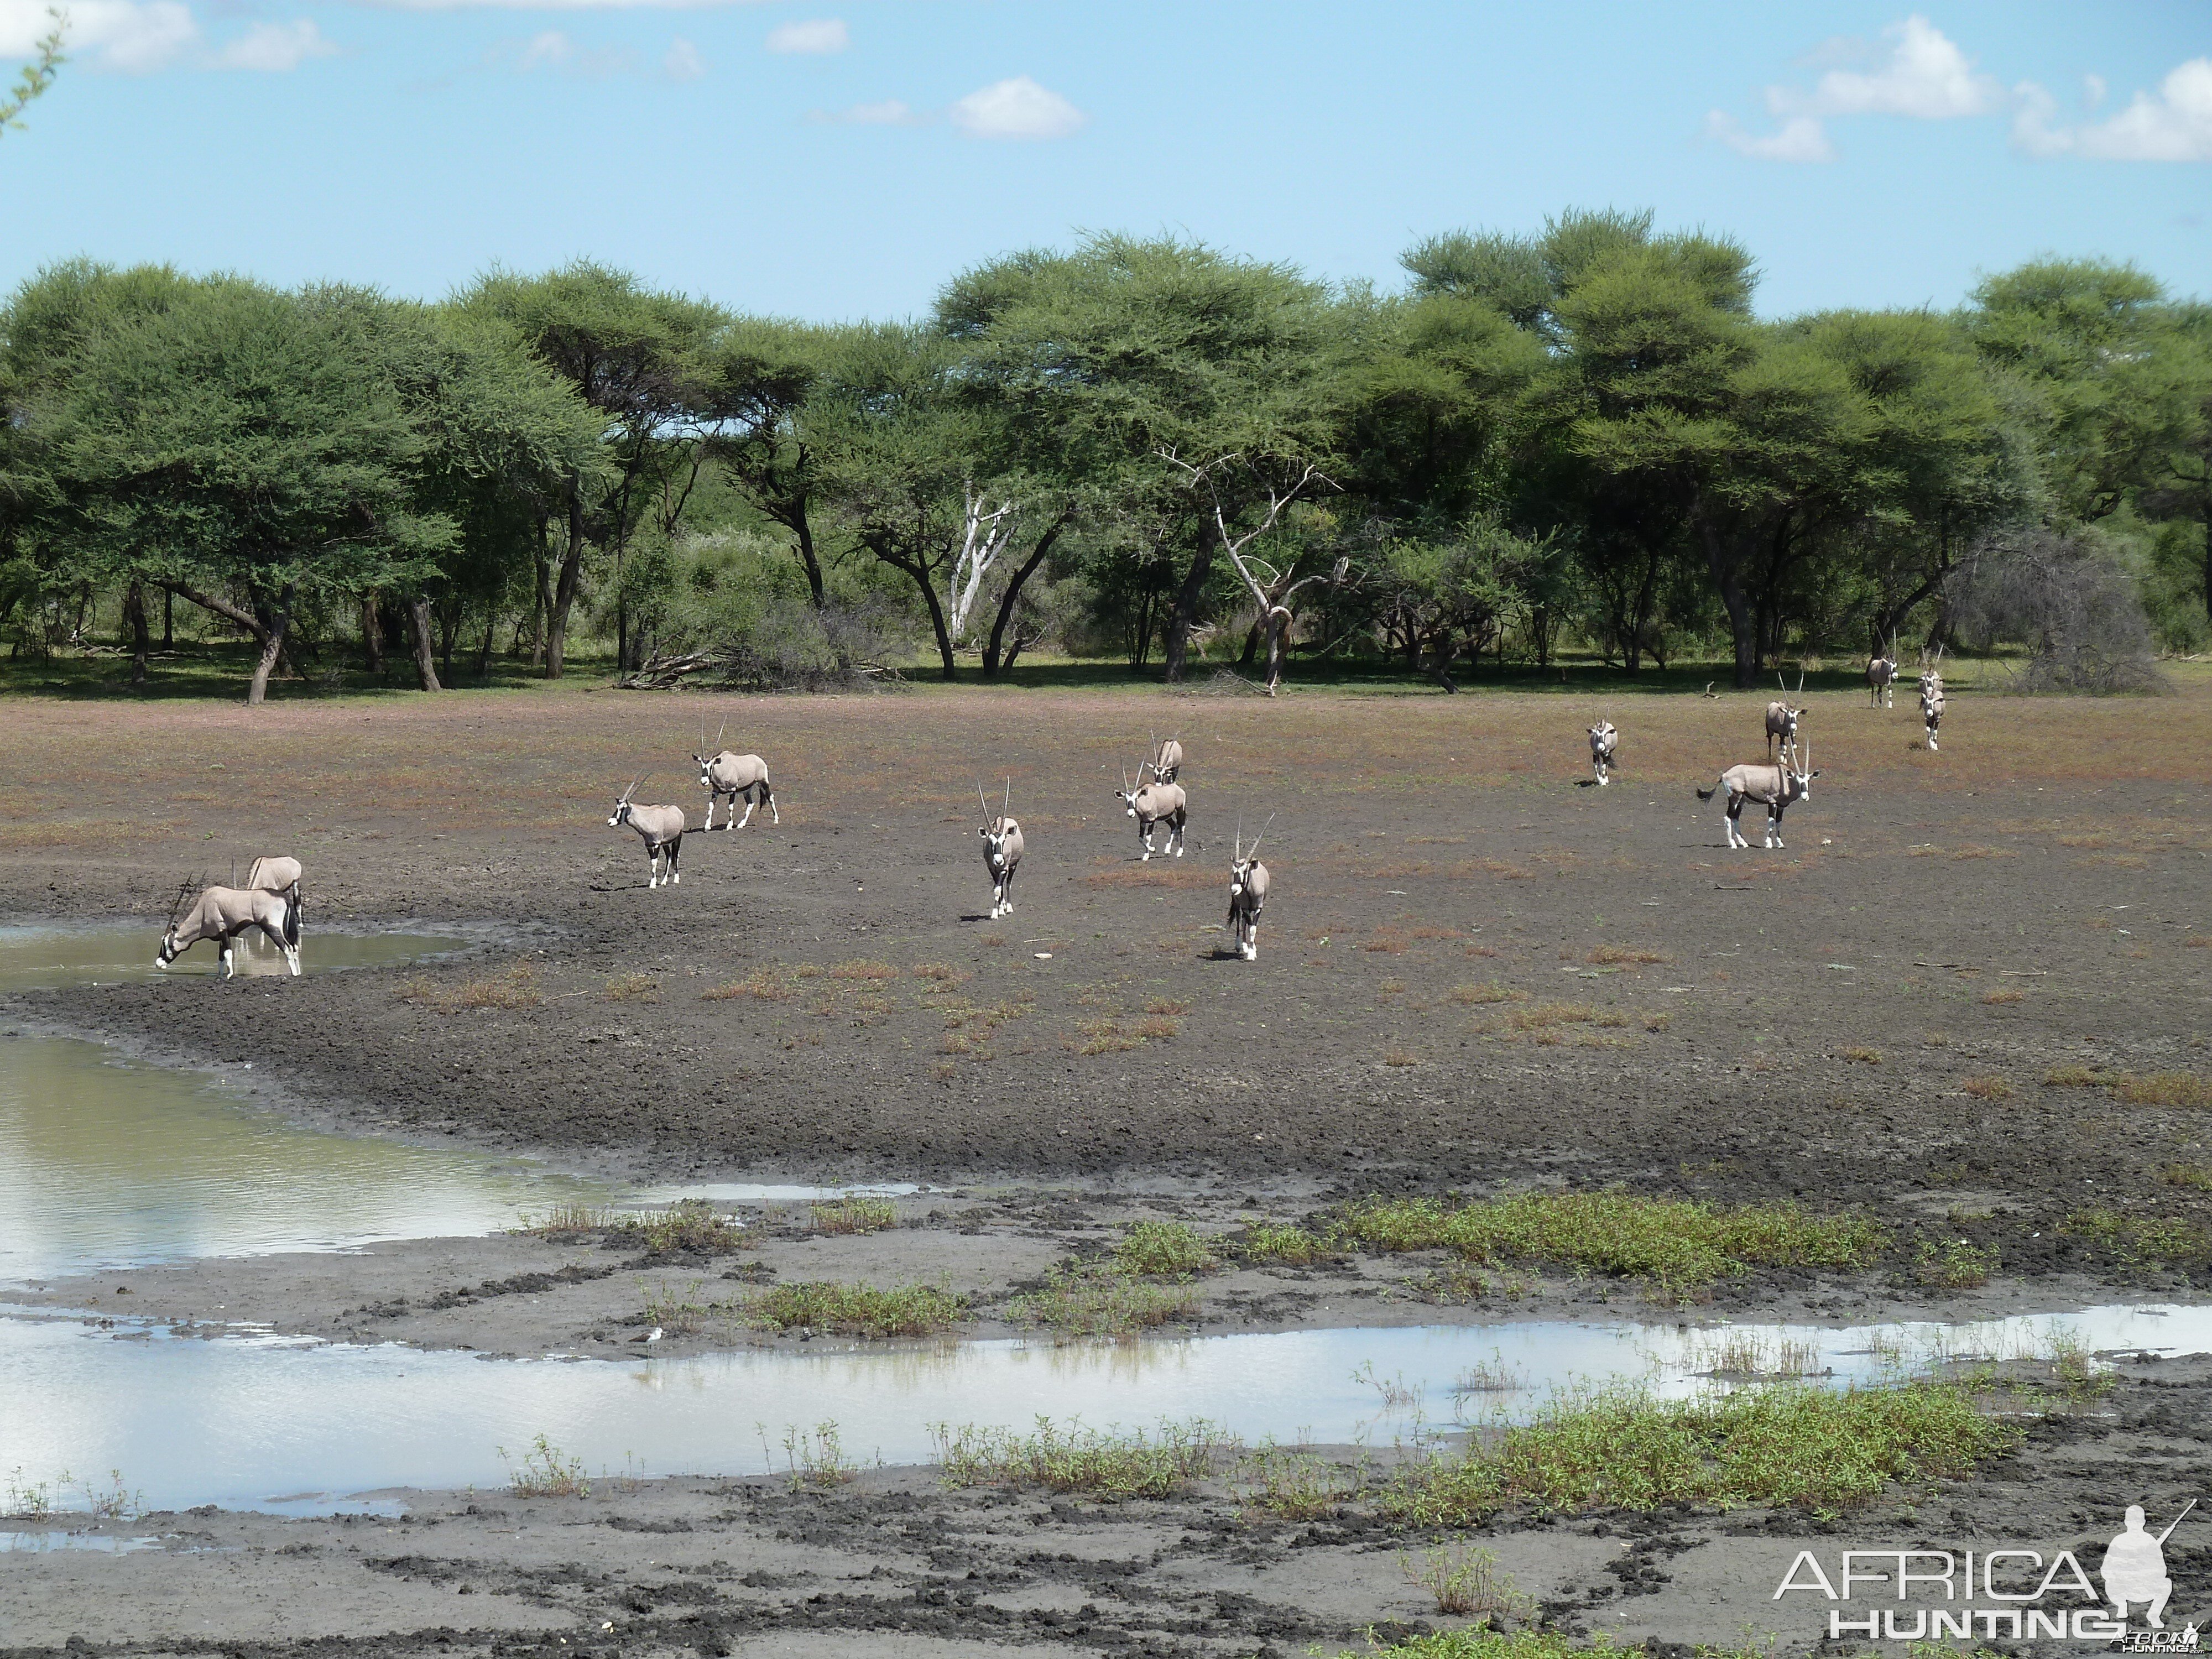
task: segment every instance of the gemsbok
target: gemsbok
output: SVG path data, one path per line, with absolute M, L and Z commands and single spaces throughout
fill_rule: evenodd
M 665 854 L 665 878 L 670 884 L 681 884 L 678 868 L 681 842 L 686 831 L 686 816 L 681 808 L 672 805 L 634 805 L 632 796 L 645 780 L 641 777 L 633 781 L 622 793 L 607 823 L 610 828 L 627 825 L 641 836 L 649 860 L 649 889 L 660 885 L 664 878 L 663 861 Z
M 1877 654 L 1869 660 L 1867 671 L 1871 698 L 1870 707 L 1893 707 L 1893 687 L 1898 670 L 1893 638 L 1888 653 L 1885 655 Z
M 1617 729 L 1601 717 L 1597 724 L 1587 729 L 1592 761 L 1595 768 L 1596 782 L 1601 787 L 1608 784 L 1608 770 L 1615 763 L 1619 734 Z
M 1768 758 L 1771 762 L 1778 738 L 1785 757 L 1793 751 L 1797 739 L 1799 723 L 1805 710 L 1802 706 L 1793 706 L 1788 700 L 1794 695 L 1802 696 L 1804 677 L 1802 668 L 1796 694 L 1791 693 L 1778 670 L 1778 684 L 1784 694 L 1784 700 L 1769 702 L 1765 714 Z
M 1001 813 L 994 817 L 989 813 L 988 801 L 981 785 L 977 786 L 984 821 L 979 833 L 986 843 L 987 865 L 994 884 L 994 896 L 989 920 L 996 921 L 1013 909 L 1010 893 L 1024 848 L 1024 835 L 1019 823 L 1010 816 L 1011 780 L 1008 776 Z
M 1148 861 L 1153 854 L 1152 836 L 1155 824 L 1165 823 L 1170 830 L 1168 842 L 1162 851 L 1182 857 L 1187 817 L 1187 796 L 1180 784 L 1167 782 L 1140 783 L 1133 793 L 1126 772 L 1123 788 L 1116 793 L 1125 803 L 1128 816 L 1136 820 L 1143 851 L 1141 861 Z
M 716 733 L 717 753 L 693 755 L 700 769 L 700 785 L 708 792 L 708 809 L 702 833 L 712 832 L 715 806 L 724 794 L 729 797 L 729 817 L 723 827 L 726 830 L 745 827 L 757 805 L 769 805 L 774 823 L 780 825 L 780 811 L 776 807 L 766 764 L 760 757 L 719 749 L 721 732 Z M 744 817 L 738 817 L 737 804 L 740 795 L 746 800 Z
M 1227 924 L 1235 952 L 1246 961 L 1256 960 L 1257 930 L 1270 884 L 1269 871 L 1257 858 L 1267 828 L 1272 825 L 1272 816 L 1248 854 L 1241 845 L 1241 822 L 1237 829 L 1231 874 Z
M 1171 784 L 1178 781 L 1180 769 L 1184 760 L 1184 751 L 1178 739 L 1171 738 L 1163 743 L 1155 741 L 1151 757 L 1139 767 L 1139 778 L 1141 783 L 1148 769 L 1156 781 Z
M 1741 763 L 1724 770 L 1713 788 L 1698 788 L 1696 792 L 1698 800 L 1711 800 L 1717 792 L 1726 791 L 1726 844 L 1731 848 L 1748 848 L 1749 843 L 1741 834 L 1738 818 L 1746 801 L 1759 801 L 1765 806 L 1767 817 L 1764 846 L 1781 849 L 1780 827 L 1784 812 L 1790 805 L 1809 797 L 1809 781 L 1820 773 L 1809 769 L 1809 740 L 1802 762 L 1794 764 L 1787 755 L 1780 764 Z
M 297 895 L 217 886 L 203 889 L 186 910 L 186 901 L 192 897 L 190 882 L 180 887 L 155 962 L 157 968 L 165 969 L 198 940 L 210 939 L 217 943 L 223 979 L 234 976 L 234 940 L 250 929 L 258 929 L 282 951 L 293 977 L 301 973 L 300 950 L 300 907 Z
M 1923 655 L 1918 689 L 1927 749 L 1933 753 L 1938 750 L 1938 731 L 1945 704 L 1945 692 L 1939 668 L 1943 648 L 1939 646 L 1936 657 L 1932 663 Z
M 243 885 L 243 890 L 269 892 L 290 898 L 295 909 L 301 908 L 301 885 L 303 872 L 299 861 L 294 858 L 262 856 L 253 860 Z M 248 933 L 246 940 L 249 951 L 252 950 L 255 935 Z

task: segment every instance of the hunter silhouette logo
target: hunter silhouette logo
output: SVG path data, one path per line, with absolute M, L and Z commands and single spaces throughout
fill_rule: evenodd
M 2129 1507 L 2124 1518 L 2124 1530 L 2112 1540 L 2105 1555 L 2101 1577 L 2116 1618 L 2125 1622 L 2131 1602 L 2148 1603 L 2147 1621 L 2152 1629 L 2164 1629 L 2162 1614 L 2173 1588 L 2163 1557 L 2163 1545 L 2197 1501 L 2193 1498 L 2155 1538 L 2148 1533 L 2145 1510 L 2139 1505 Z
M 1867 1608 L 1860 1617 L 1831 1607 L 1827 1634 L 1832 1640 L 1852 1635 L 1887 1641 L 2067 1638 L 2122 1644 L 2128 1650 L 2196 1652 L 2199 1631 L 2193 1623 L 2179 1635 L 2166 1633 L 2163 1615 L 2174 1589 L 2163 1553 L 2165 1545 L 2198 1501 L 2192 1498 L 2163 1530 L 2152 1534 L 2142 1506 L 2131 1506 L 2105 1551 L 2100 1568 L 2103 1595 L 2070 1549 L 2047 1558 L 2040 1551 L 2014 1548 L 1958 1552 L 1934 1549 L 1858 1549 L 1844 1551 L 1832 1577 L 1812 1550 L 1800 1551 L 1772 1595 L 1778 1601 L 1794 1591 L 1815 1594 L 1832 1602 L 1913 1600 L 1919 1606 Z M 2131 1635 L 2129 1616 L 2142 1607 L 2148 1630 Z

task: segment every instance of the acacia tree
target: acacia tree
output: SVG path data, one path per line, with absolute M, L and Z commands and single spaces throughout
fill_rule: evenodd
M 1191 629 L 1206 598 L 1216 557 L 1260 520 L 1281 514 L 1268 490 L 1333 457 L 1339 428 L 1344 323 L 1324 289 L 1284 267 L 1232 258 L 1193 243 L 1099 235 L 1068 255 L 1028 252 L 977 269 L 954 282 L 937 307 L 937 325 L 963 348 L 964 385 L 989 398 L 1016 432 L 1050 440 L 1059 458 L 1054 476 L 1119 496 L 1152 500 L 1181 490 L 1196 510 L 1176 517 L 1189 533 L 1164 633 L 1167 678 L 1180 681 L 1186 671 Z
M 565 544 L 549 603 L 544 675 L 557 679 L 564 672 L 566 637 L 588 545 L 605 550 L 619 573 L 630 537 L 657 501 L 672 534 L 717 428 L 711 408 L 711 366 L 717 335 L 727 319 L 717 307 L 686 297 L 643 290 L 630 276 L 586 261 L 579 262 L 536 279 L 495 273 L 482 279 L 460 303 L 505 322 L 538 358 L 566 380 L 602 420 L 606 465 L 597 475 L 573 471 L 561 493 Z M 626 612 L 617 609 L 618 665 L 633 667 Z
M 240 628 L 258 647 L 246 702 L 262 702 L 302 597 L 419 581 L 454 538 L 450 519 L 417 511 L 410 483 L 424 446 L 390 380 L 330 313 L 248 283 L 228 280 L 194 287 L 165 309 L 115 319 L 93 333 L 64 385 L 33 408 L 32 424 L 49 488 L 49 532 L 110 550 L 118 561 L 161 558 L 164 587 Z

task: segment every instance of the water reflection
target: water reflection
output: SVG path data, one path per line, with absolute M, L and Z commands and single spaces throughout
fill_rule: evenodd
M 0 1317 L 0 1466 L 48 1479 L 63 1468 L 114 1469 L 155 1508 L 203 1504 L 327 1511 L 349 1495 L 405 1486 L 501 1486 L 509 1474 L 500 1448 L 519 1455 L 539 1433 L 591 1473 L 743 1474 L 781 1468 L 783 1432 L 834 1421 L 848 1456 L 896 1464 L 928 1461 L 935 1422 L 1028 1428 L 1038 1414 L 1129 1426 L 1200 1414 L 1246 1437 L 1388 1443 L 1418 1421 L 1447 1425 L 1462 1397 L 1453 1384 L 1472 1370 L 1503 1364 L 1527 1384 L 1486 1395 L 1475 1416 L 1523 1417 L 1559 1385 L 1634 1379 L 1674 1398 L 1724 1385 L 1702 1373 L 1716 1336 L 1813 1345 L 1822 1384 L 1876 1378 L 1931 1353 L 2017 1355 L 2066 1338 L 2097 1349 L 2198 1352 L 2212 1348 L 2212 1309 L 2112 1307 L 1950 1327 L 1674 1328 L 1553 1323 L 1314 1331 L 1063 1347 L 1001 1340 L 860 1352 L 738 1352 L 656 1362 L 496 1361 L 388 1346 L 298 1346 L 258 1335 L 210 1341 L 154 1334 L 125 1343 L 67 1320 Z M 1390 1379 L 1407 1391 L 1390 1410 L 1373 1378 Z

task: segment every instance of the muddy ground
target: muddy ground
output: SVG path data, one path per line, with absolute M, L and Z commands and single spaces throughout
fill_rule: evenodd
M 161 1056 L 253 1071 L 277 1104 L 360 1132 L 468 1140 L 614 1176 L 927 1181 L 894 1233 L 824 1240 L 793 1217 L 728 1260 L 654 1261 L 607 1239 L 446 1241 L 126 1275 L 131 1313 L 180 1322 L 250 1317 L 321 1335 L 513 1352 L 622 1352 L 640 1332 L 642 1280 L 939 1279 L 977 1297 L 975 1334 L 1005 1331 L 1009 1296 L 1146 1214 L 1226 1234 L 1367 1194 L 1620 1182 L 1644 1193 L 1868 1207 L 1898 1231 L 1891 1257 L 1851 1276 L 1765 1275 L 1720 1286 L 1711 1308 L 1830 1319 L 2005 1310 L 2147 1295 L 2192 1300 L 2204 1261 L 2087 1239 L 2066 1218 L 2100 1207 L 2194 1228 L 2212 1217 L 2203 1095 L 2212 1043 L 2212 684 L 2154 705 L 1954 696 L 1941 755 L 1920 749 L 1915 714 L 1825 693 L 1806 719 L 1820 775 L 1777 849 L 1729 853 L 1691 786 L 1759 750 L 1760 698 L 1618 697 L 1624 769 L 1602 790 L 1584 779 L 1586 699 L 1547 696 L 1225 698 L 962 691 L 836 699 L 691 699 L 570 690 L 266 708 L 14 702 L 0 828 L 0 915 L 158 922 L 178 879 L 285 851 L 307 865 L 309 963 L 318 927 L 468 924 L 471 948 L 428 968 L 232 983 L 184 976 L 12 997 L 0 1024 L 89 1030 Z M 822 1493 L 679 1480 L 563 1504 L 419 1496 L 404 1522 L 163 1517 L 148 1553 L 0 1557 L 0 1647 L 122 1643 L 137 1650 L 307 1651 L 325 1633 L 380 1651 L 599 1644 L 610 1650 L 955 1655 L 1040 1642 L 1091 1651 L 1295 1652 L 1422 1614 L 1397 1565 L 1407 1540 L 1352 1517 L 1312 1528 L 1243 1527 L 1222 1494 L 1151 1508 L 948 1492 L 904 1472 Z M 1765 1614 L 1766 1589 L 1713 1540 L 1751 1529 L 1785 1562 L 1801 1519 L 1677 1516 L 1500 1530 L 1490 1541 L 1569 1626 L 1603 1622 L 1592 1586 L 1638 1595 L 1619 1632 L 1721 1641 Z M 2122 1416 L 2041 1430 L 2028 1455 L 1919 1512 L 1948 1535 L 2069 1536 L 2168 1474 L 2180 1493 L 2203 1453 L 2203 1378 L 2167 1391 L 2131 1377 Z M 1436 1294 L 1437 1261 L 1393 1256 L 1209 1277 L 1187 1329 L 1636 1311 L 1644 1291 L 1525 1274 L 1469 1299 Z M 700 816 L 686 757 L 702 712 L 773 767 L 782 822 L 686 840 L 682 885 L 648 891 L 638 842 L 604 820 L 629 776 Z M 1151 731 L 1172 729 L 1189 750 L 1190 855 L 1143 862 L 1113 792 Z M 1240 811 L 1248 833 L 1271 815 L 1272 895 L 1255 964 L 1221 957 L 1224 855 Z M 1011 919 L 989 923 L 973 784 L 1010 774 L 1029 844 Z M 1944 1291 L 1915 1272 L 1917 1245 L 1942 1235 L 1998 1250 L 2002 1269 L 1985 1291 Z M 46 1288 L 64 1305 L 118 1306 L 106 1281 Z M 2173 1453 L 2116 1479 L 2154 1421 Z M 724 1325 L 672 1341 L 792 1341 Z

